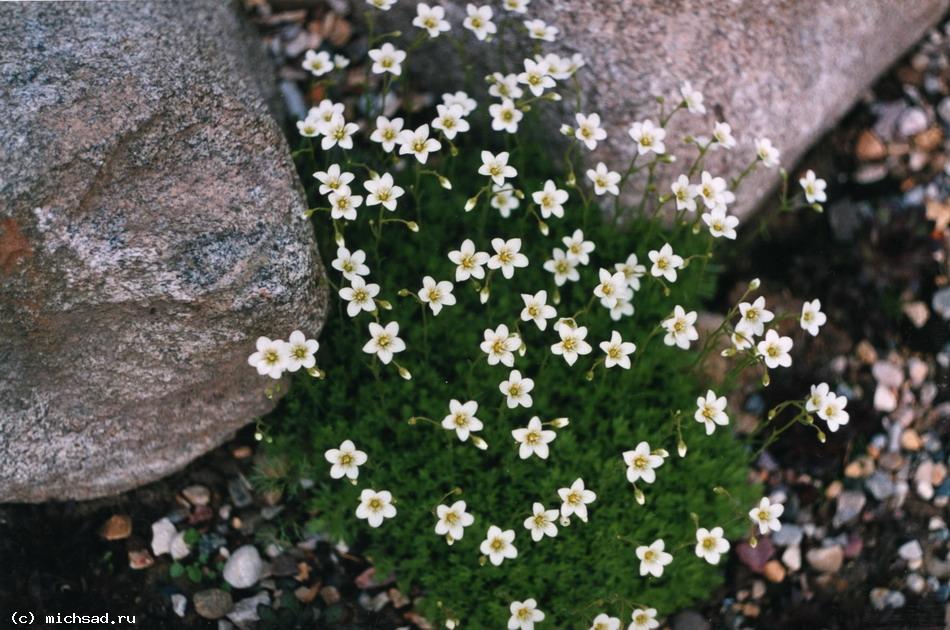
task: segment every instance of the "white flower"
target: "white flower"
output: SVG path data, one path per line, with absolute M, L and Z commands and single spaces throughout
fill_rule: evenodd
M 467 16 L 463 21 L 463 27 L 473 32 L 478 40 L 483 41 L 490 35 L 497 32 L 497 26 L 492 22 L 493 12 L 491 6 L 478 6 L 471 4 L 467 4 L 466 8 Z
M 507 279 L 511 279 L 516 268 L 528 267 L 528 258 L 520 252 L 522 242 L 520 238 L 514 238 L 506 240 L 499 238 L 493 238 L 491 242 L 492 247 L 496 252 L 487 262 L 489 269 L 501 269 L 503 276 Z
M 723 528 L 719 527 L 714 527 L 711 531 L 704 528 L 698 528 L 696 532 L 696 537 L 697 543 L 695 549 L 696 555 L 710 564 L 715 565 L 719 563 L 721 555 L 727 552 L 730 547 L 729 543 L 724 538 Z
M 505 75 L 499 72 L 494 72 L 488 79 L 491 84 L 489 88 L 489 94 L 494 97 L 505 99 L 515 99 L 519 98 L 523 95 L 523 91 L 518 84 L 518 75 L 514 74 L 509 74 Z
M 341 298 L 348 302 L 347 307 L 347 314 L 351 317 L 357 316 L 361 311 L 372 312 L 376 309 L 375 296 L 378 295 L 380 288 L 378 284 L 373 283 L 367 284 L 362 277 L 357 276 L 352 279 L 350 287 L 343 287 L 338 291 Z
M 633 620 L 626 630 L 653 630 L 659 627 L 659 623 L 656 619 L 657 614 L 657 610 L 653 608 L 642 609 L 641 607 L 633 610 L 631 618 Z
M 319 190 L 320 194 L 327 195 L 343 188 L 348 188 L 349 183 L 354 180 L 354 174 L 347 172 L 343 172 L 338 164 L 332 164 L 324 171 L 315 172 L 313 176 L 320 182 Z
M 646 121 L 633 123 L 628 131 L 629 135 L 637 145 L 638 155 L 643 155 L 652 152 L 658 155 L 665 153 L 665 145 L 663 141 L 667 132 L 661 127 L 657 127 L 651 120 L 644 120 Z
M 599 298 L 602 305 L 606 308 L 610 309 L 614 308 L 619 300 L 623 298 L 627 290 L 626 278 L 622 272 L 618 271 L 612 274 L 608 269 L 601 268 L 599 271 L 599 282 L 593 291 L 594 295 Z
M 400 147 L 399 154 L 402 155 L 410 154 L 415 156 L 420 163 L 425 164 L 428 158 L 429 153 L 437 151 L 441 149 L 441 143 L 437 140 L 429 137 L 429 125 L 423 124 L 415 130 L 404 130 L 399 133 L 398 140 Z
M 260 336 L 256 342 L 256 351 L 248 357 L 248 364 L 256 369 L 259 375 L 267 375 L 274 379 L 279 379 L 289 362 L 289 346 L 284 340 L 272 340 L 268 337 Z
M 760 296 L 752 303 L 743 302 L 739 304 L 739 309 L 741 318 L 735 327 L 737 331 L 744 333 L 751 337 L 761 336 L 764 330 L 764 325 L 774 319 L 774 314 L 765 308 L 766 304 L 764 297 Z
M 456 266 L 455 276 L 456 282 L 463 282 L 471 278 L 482 279 L 485 277 L 485 272 L 483 267 L 488 261 L 490 257 L 488 253 L 476 251 L 473 241 L 470 239 L 465 239 L 458 250 L 453 251 L 448 254 L 448 257 Z
M 820 300 L 816 299 L 811 301 L 806 301 L 803 305 L 800 320 L 801 327 L 813 336 L 817 336 L 819 332 L 819 328 L 826 323 L 827 319 L 826 315 L 821 310 L 821 305 Z
M 517 175 L 516 169 L 508 164 L 509 152 L 501 152 L 496 155 L 488 151 L 482 151 L 481 154 L 482 165 L 477 169 L 479 174 L 490 177 L 493 182 L 498 185 L 504 185 L 506 179 L 513 178 Z
M 398 322 L 390 322 L 384 327 L 372 321 L 369 325 L 369 330 L 371 338 L 363 347 L 363 351 L 369 354 L 376 354 L 379 359 L 382 363 L 387 364 L 391 362 L 394 354 L 405 350 L 405 344 L 403 340 L 398 337 L 399 327 Z
M 594 186 L 594 191 L 596 195 L 602 195 L 606 193 L 614 195 L 619 195 L 619 189 L 618 185 L 621 179 L 620 174 L 614 171 L 610 171 L 603 162 L 599 162 L 594 169 L 588 169 L 586 172 L 587 177 L 591 180 Z
M 559 342 L 551 346 L 551 352 L 556 355 L 562 355 L 568 365 L 574 365 L 580 355 L 586 355 L 590 353 L 592 348 L 585 340 L 587 333 L 587 328 L 582 326 L 578 327 L 573 327 L 566 325 L 556 327 L 560 338 Z
M 690 342 L 698 339 L 698 333 L 695 326 L 697 315 L 695 311 L 686 312 L 681 306 L 675 305 L 673 314 L 669 317 L 661 322 L 661 326 L 668 332 L 664 337 L 664 344 L 668 346 L 676 346 L 684 350 L 689 348 Z
M 653 483 L 656 478 L 655 469 L 664 464 L 664 457 L 652 453 L 649 444 L 645 441 L 641 441 L 634 450 L 626 451 L 622 453 L 622 457 L 627 467 L 626 475 L 629 482 L 635 484 L 638 480 L 642 480 L 646 483 Z
M 563 204 L 567 202 L 569 196 L 567 192 L 557 188 L 553 180 L 546 181 L 542 190 L 532 193 L 532 200 L 539 206 L 542 217 L 547 218 L 554 216 L 560 218 L 564 216 L 564 211 Z
M 530 0 L 503 0 L 503 7 L 509 11 L 524 14 L 527 10 L 527 6 L 530 2 Z
M 356 209 L 363 203 L 363 197 L 358 195 L 352 195 L 349 187 L 342 187 L 328 195 L 328 200 L 331 206 L 331 217 L 334 219 L 356 220 L 357 216 Z
M 547 320 L 556 317 L 556 311 L 554 307 L 547 304 L 547 290 L 541 290 L 533 295 L 529 294 L 520 294 L 525 306 L 520 315 L 521 321 L 533 321 L 541 331 L 545 330 L 547 325 Z
M 595 244 L 591 241 L 585 240 L 583 231 L 577 228 L 572 235 L 563 237 L 562 241 L 567 249 L 567 256 L 581 265 L 587 265 L 589 262 L 589 254 L 595 250 Z
M 714 150 L 720 147 L 727 149 L 731 149 L 737 144 L 732 134 L 731 127 L 728 123 L 722 122 L 716 122 L 712 135 L 713 143 L 711 146 Z
M 648 253 L 648 257 L 653 264 L 650 271 L 651 275 L 655 277 L 662 277 L 671 282 L 675 282 L 677 278 L 677 270 L 682 268 L 684 264 L 684 259 L 673 252 L 671 245 L 668 243 L 662 246 L 659 250 L 653 250 Z
M 773 146 L 770 139 L 766 138 L 760 138 L 755 140 L 756 154 L 757 158 L 761 161 L 766 168 L 773 168 L 779 164 L 779 159 L 780 153 L 778 149 Z
M 376 127 L 370 136 L 370 140 L 381 144 L 384 151 L 388 152 L 392 152 L 399 141 L 399 136 L 403 128 L 404 123 L 403 119 L 398 117 L 391 120 L 384 116 L 378 116 L 376 120 Z
M 338 449 L 330 449 L 326 451 L 324 455 L 326 460 L 331 464 L 330 476 L 334 479 L 339 479 L 345 476 L 352 480 L 357 479 L 359 474 L 359 466 L 363 465 L 368 459 L 366 453 L 357 449 L 351 440 L 345 440 L 340 445 Z
M 546 62 L 540 62 L 530 59 L 524 59 L 524 71 L 517 76 L 519 83 L 525 84 L 534 96 L 539 97 L 543 94 L 544 90 L 555 86 L 555 80 L 548 73 L 549 69 Z
M 562 287 L 566 281 L 576 281 L 580 278 L 577 269 L 577 261 L 567 255 L 564 251 L 559 248 L 554 248 L 552 252 L 553 258 L 544 263 L 543 268 L 554 275 L 555 284 Z
M 612 617 L 605 613 L 601 613 L 595 617 L 589 630 L 621 630 L 621 623 L 620 618 Z
M 433 129 L 440 130 L 447 139 L 454 139 L 458 133 L 464 133 L 470 129 L 470 125 L 464 118 L 464 111 L 460 105 L 451 105 L 449 106 L 441 104 L 437 106 L 437 116 L 432 124 Z
M 489 112 L 492 118 L 492 129 L 496 131 L 504 131 L 508 133 L 516 133 L 518 130 L 518 126 L 523 117 L 522 111 L 516 107 L 513 101 L 505 97 L 501 103 L 493 104 L 489 106 Z
M 790 337 L 780 336 L 773 328 L 766 332 L 764 340 L 759 342 L 757 346 L 758 352 L 763 358 L 767 367 L 771 369 L 778 367 L 789 367 L 792 362 L 789 352 L 794 344 Z
M 557 492 L 562 502 L 560 510 L 562 518 L 566 519 L 575 514 L 582 522 L 588 522 L 588 516 L 587 505 L 595 501 L 597 495 L 592 491 L 585 488 L 585 484 L 582 478 L 578 478 L 568 487 L 560 488 Z
M 587 148 L 591 150 L 595 149 L 599 141 L 604 140 L 607 136 L 606 131 L 602 128 L 599 114 L 595 113 L 586 116 L 581 113 L 576 113 L 575 116 L 577 126 L 574 131 L 575 138 L 584 143 Z
M 697 409 L 694 415 L 696 421 L 704 424 L 707 435 L 711 435 L 715 429 L 715 425 L 725 426 L 728 425 L 729 419 L 725 411 L 727 405 L 727 401 L 726 397 L 717 397 L 715 393 L 710 388 L 704 397 L 697 397 Z
M 343 246 L 337 249 L 336 258 L 331 262 L 331 266 L 341 272 L 344 278 L 351 281 L 356 277 L 368 275 L 371 270 L 365 265 L 366 255 L 364 251 L 359 249 L 355 250 L 351 254 L 349 250 Z
M 474 520 L 474 516 L 467 512 L 467 506 L 465 500 L 458 500 L 450 506 L 444 504 L 437 506 L 436 511 L 438 520 L 435 527 L 435 533 L 441 536 L 445 536 L 452 542 L 462 539 L 464 535 L 464 528 L 473 524 Z
M 320 125 L 318 120 L 308 117 L 304 120 L 297 121 L 296 125 L 299 133 L 305 137 L 317 137 L 320 133 Z
M 396 4 L 397 0 L 366 0 L 367 4 L 369 4 L 374 7 L 380 10 L 387 11 L 394 5 Z
M 640 279 L 646 272 L 645 266 L 639 264 L 637 254 L 631 253 L 625 262 L 615 264 L 615 270 L 623 273 L 627 284 L 634 292 L 640 290 Z
M 495 525 L 491 525 L 488 530 L 485 540 L 481 543 L 480 548 L 481 553 L 487 556 L 494 566 L 499 566 L 506 559 L 512 559 L 517 557 L 517 550 L 512 543 L 515 537 L 515 531 L 510 529 L 503 531 Z
M 784 513 L 784 505 L 777 503 L 773 505 L 767 497 L 763 497 L 757 506 L 749 511 L 749 516 L 754 525 L 758 526 L 760 535 L 765 535 L 772 531 L 779 531 L 782 526 L 779 517 Z
M 313 50 L 306 51 L 302 67 L 310 72 L 315 76 L 319 77 L 330 72 L 334 69 L 334 63 L 329 53 L 325 51 L 317 52 Z
M 483 424 L 475 415 L 478 409 L 478 405 L 476 401 L 468 401 L 462 405 L 457 399 L 452 399 L 449 404 L 449 415 L 445 416 L 441 424 L 446 430 L 455 431 L 459 439 L 463 442 L 467 441 L 470 433 L 479 431 L 483 428 Z
M 334 67 L 337 69 L 344 69 L 350 65 L 350 59 L 340 54 L 335 54 L 333 58 Z
M 489 328 L 484 330 L 483 336 L 484 340 L 480 345 L 480 349 L 487 354 L 487 360 L 489 365 L 497 365 L 499 362 L 506 366 L 511 367 L 514 365 L 514 357 L 513 352 L 519 349 L 522 342 L 520 338 L 514 334 L 510 334 L 507 325 L 501 323 L 494 331 Z
M 492 183 L 492 195 L 490 205 L 499 210 L 500 215 L 504 218 L 508 218 L 512 210 L 518 208 L 520 204 L 518 197 L 513 194 L 513 189 L 509 186 L 499 186 Z
M 749 349 L 753 346 L 753 341 L 751 337 L 745 333 L 738 331 L 734 331 L 730 337 L 735 349 L 738 351 Z
M 545 535 L 556 538 L 557 532 L 556 522 L 559 516 L 558 509 L 546 510 L 543 504 L 535 502 L 532 508 L 532 516 L 528 517 L 523 523 L 525 528 L 529 530 L 533 541 L 538 542 L 542 540 Z
M 735 195 L 727 189 L 727 183 L 722 177 L 714 177 L 707 171 L 703 171 L 698 189 L 699 196 L 701 196 L 707 208 L 713 209 L 727 205 L 735 200 Z
M 322 150 L 326 151 L 335 146 L 348 150 L 353 148 L 353 142 L 352 135 L 360 128 L 354 123 L 347 123 L 342 115 L 334 115 L 329 121 L 320 125 L 320 133 L 322 134 L 321 145 Z
M 665 566 L 671 563 L 673 558 L 672 555 L 664 551 L 665 547 L 665 543 L 662 539 L 658 539 L 648 546 L 638 546 L 635 553 L 640 561 L 640 576 L 651 575 L 655 577 L 661 577 Z
M 671 186 L 671 190 L 676 201 L 676 210 L 686 210 L 690 212 L 695 212 L 697 206 L 695 198 L 698 194 L 697 187 L 690 184 L 687 175 L 681 174 Z
M 335 116 L 343 116 L 345 107 L 342 103 L 335 103 L 328 99 L 323 99 L 317 106 L 311 107 L 306 118 L 315 120 L 318 124 L 323 123 L 328 123 Z
M 439 37 L 440 33 L 449 31 L 451 27 L 449 23 L 445 18 L 445 12 L 442 6 L 430 6 L 424 3 L 417 4 L 417 15 L 413 20 L 412 25 L 421 29 L 426 30 L 430 37 L 433 38 Z
M 611 339 L 600 343 L 599 346 L 605 354 L 605 367 L 608 368 L 618 366 L 624 369 L 630 369 L 631 363 L 629 357 L 636 349 L 636 345 L 631 342 L 624 342 L 619 332 L 615 330 L 611 334 Z
M 547 25 L 543 20 L 537 19 L 524 21 L 524 25 L 528 32 L 530 38 L 544 41 L 553 42 L 558 34 L 558 28 Z
M 822 409 L 829 394 L 830 389 L 828 384 L 823 382 L 817 385 L 812 385 L 810 389 L 810 393 L 806 400 L 806 411 L 811 412 L 815 412 Z
M 303 332 L 295 329 L 291 334 L 288 340 L 288 357 L 286 370 L 290 372 L 297 372 L 300 368 L 309 369 L 315 365 L 315 359 L 314 354 L 319 350 L 319 343 L 313 339 L 307 339 Z
M 537 602 L 533 599 L 528 599 L 523 602 L 515 601 L 511 603 L 510 608 L 511 617 L 508 622 L 508 630 L 533 630 L 535 623 L 543 621 L 545 617 L 544 613 L 537 609 Z
M 406 52 L 395 48 L 391 43 L 386 42 L 379 48 L 370 50 L 368 54 L 372 61 L 374 62 L 371 69 L 374 74 L 382 74 L 388 72 L 396 76 L 401 75 L 401 64 L 406 58 Z
M 695 114 L 704 114 L 706 109 L 703 103 L 704 98 L 702 93 L 697 90 L 694 90 L 689 82 L 684 82 L 680 88 L 680 93 L 689 112 Z
M 434 316 L 437 316 L 444 306 L 450 306 L 456 304 L 456 299 L 453 293 L 453 284 L 448 281 L 441 281 L 437 282 L 430 276 L 423 277 L 423 287 L 418 293 L 418 297 L 424 304 L 428 304 Z
M 364 188 L 370 193 L 367 197 L 366 202 L 367 206 L 381 205 L 386 209 L 390 211 L 395 211 L 397 203 L 397 199 L 404 194 L 404 188 L 394 185 L 393 176 L 387 172 L 381 175 L 377 175 L 368 181 L 364 182 Z
M 500 383 L 499 390 L 505 395 L 508 408 L 513 409 L 520 405 L 526 408 L 532 407 L 533 401 L 530 392 L 534 386 L 534 381 L 529 378 L 522 378 L 520 371 L 516 370 L 512 370 L 509 375 L 509 379 Z
M 708 225 L 710 234 L 715 238 L 724 237 L 731 240 L 735 240 L 737 236 L 736 227 L 740 221 L 737 217 L 729 215 L 724 207 L 720 206 L 708 212 L 702 214 L 702 220 Z
M 628 286 L 627 293 L 622 298 L 618 300 L 614 307 L 610 309 L 610 316 L 613 321 L 618 321 L 623 317 L 633 315 L 635 310 L 634 306 L 632 303 L 632 290 Z
M 392 502 L 392 496 L 390 492 L 386 491 L 377 491 L 370 489 L 363 489 L 360 495 L 360 503 L 356 511 L 356 517 L 367 520 L 370 527 L 375 528 L 379 527 L 386 518 L 393 518 L 396 514 L 396 509 Z
M 849 414 L 845 410 L 848 401 L 846 397 L 830 392 L 824 397 L 821 407 L 818 410 L 819 417 L 826 421 L 831 432 L 836 432 L 840 426 L 846 425 L 849 420 Z
M 541 419 L 535 416 L 528 421 L 528 426 L 522 429 L 516 429 L 511 432 L 511 436 L 522 446 L 518 446 L 518 456 L 522 459 L 527 459 L 533 455 L 536 455 L 542 459 L 548 459 L 548 443 L 553 442 L 557 434 L 553 431 L 545 430 L 541 424 Z
M 821 203 L 825 202 L 827 198 L 825 193 L 826 185 L 825 180 L 816 178 L 815 172 L 809 169 L 806 173 L 805 177 L 800 179 L 799 182 L 803 190 L 808 203 Z

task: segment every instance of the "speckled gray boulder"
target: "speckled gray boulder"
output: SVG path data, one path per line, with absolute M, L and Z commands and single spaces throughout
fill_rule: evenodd
M 237 428 L 272 408 L 263 392 L 268 383 L 245 363 L 257 335 L 285 336 L 297 327 L 315 336 L 322 321 L 326 293 L 318 284 L 322 273 L 310 225 L 298 218 L 305 204 L 284 139 L 266 104 L 270 75 L 254 35 L 246 31 L 234 4 L 212 0 L 185 3 L 139 0 L 135 2 L 3 3 L 0 7 L 0 311 L 0 502 L 88 498 L 121 491 L 172 472 L 226 439 Z

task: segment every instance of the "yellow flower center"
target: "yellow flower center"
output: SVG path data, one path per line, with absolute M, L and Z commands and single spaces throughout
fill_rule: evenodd
M 353 463 L 353 459 L 352 455 L 348 453 L 345 453 L 340 456 L 339 460 L 339 464 L 343 466 L 348 466 Z
M 380 511 L 383 507 L 383 503 L 379 498 L 374 498 L 369 501 L 368 507 L 374 511 Z
M 533 445 L 539 442 L 541 435 L 535 431 L 531 431 L 526 434 L 525 439 L 525 443 Z

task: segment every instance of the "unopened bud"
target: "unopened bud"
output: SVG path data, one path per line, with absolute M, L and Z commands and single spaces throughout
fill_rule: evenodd
M 566 136 L 574 136 L 574 130 L 571 126 L 566 124 L 562 124 L 560 128 L 560 133 Z
M 750 547 L 754 549 L 755 548 L 757 547 L 758 542 L 757 538 L 753 535 L 749 540 L 748 542 Z
M 722 357 L 731 357 L 735 355 L 736 351 L 734 348 L 727 348 L 720 352 Z
M 576 185 L 576 177 L 573 171 L 571 172 L 570 172 L 567 178 L 566 182 L 568 186 L 572 187 Z
M 825 443 L 826 441 L 826 436 L 824 432 L 819 430 L 818 433 L 818 438 L 821 443 Z
M 398 296 L 402 297 L 406 297 L 410 295 L 412 293 L 407 289 L 400 289 L 397 294 Z
M 527 349 L 526 345 L 523 341 L 519 346 L 518 350 L 519 356 L 524 357 L 526 353 Z
M 761 380 L 763 387 L 768 387 L 770 383 L 770 377 L 767 371 L 763 376 Z
M 338 247 L 342 247 L 346 244 L 345 243 L 342 233 L 336 231 L 335 236 L 335 242 Z
M 377 301 L 377 303 L 382 309 L 387 310 L 391 310 L 392 308 L 392 304 L 387 300 L 382 300 L 382 299 Z
M 550 231 L 547 223 L 543 221 L 539 221 L 538 226 L 540 231 L 544 236 L 548 236 Z
M 407 381 L 412 379 L 412 376 L 409 370 L 402 366 L 398 366 L 398 372 L 401 377 Z
M 450 146 L 450 153 L 452 157 L 456 157 L 459 153 L 459 151 L 457 147 L 453 144 L 451 145 Z
M 488 446 L 487 442 L 483 439 L 477 436 L 472 435 L 472 439 L 473 443 L 478 449 L 482 450 L 486 450 Z
M 469 212 L 474 209 L 477 203 L 478 197 L 476 196 L 468 199 L 464 207 L 465 212 Z
M 754 278 L 749 284 L 749 291 L 753 291 L 757 290 L 760 286 L 761 282 L 759 278 Z
M 479 558 L 479 562 L 478 560 L 480 566 L 485 566 L 487 561 L 487 557 L 485 555 L 481 555 Z
M 652 452 L 652 453 L 663 458 L 667 458 L 669 457 L 669 453 L 666 449 L 660 448 L 656 449 Z
M 815 203 L 811 205 L 812 209 L 817 213 L 823 213 L 824 209 L 822 205 L 817 203 Z
M 455 541 L 455 539 L 450 535 L 446 535 L 446 541 L 449 546 L 453 545 Z
M 544 98 L 553 102 L 558 102 L 562 100 L 561 94 L 550 92 L 546 94 L 545 93 Z
M 569 419 L 565 417 L 557 418 L 552 420 L 551 424 L 556 428 L 563 428 L 569 425 Z
M 591 382 L 594 378 L 594 373 L 593 369 L 590 369 L 585 375 L 586 380 Z
M 308 369 L 307 371 L 310 376 L 319 379 L 325 379 L 327 373 L 315 366 Z
M 513 193 L 518 199 L 523 200 L 525 197 L 523 190 L 519 189 L 515 189 L 514 188 Z
M 481 303 L 486 304 L 490 296 L 490 290 L 487 284 L 479 291 L 479 298 Z
M 680 440 L 677 445 L 677 450 L 679 457 L 684 458 L 687 453 L 687 447 L 686 443 L 682 440 Z
M 645 505 L 645 496 L 643 492 L 639 488 L 635 488 L 635 498 L 636 502 L 640 505 Z
M 559 520 L 560 525 L 563 527 L 568 527 L 570 524 L 570 518 L 566 516 L 562 516 Z
M 406 224 L 407 228 L 412 232 L 416 233 L 419 232 L 419 228 L 418 224 L 414 221 L 408 221 Z
M 452 185 L 449 179 L 441 175 L 437 177 L 440 184 L 444 189 L 448 190 L 452 190 Z M 456 152 L 452 154 L 457 155 L 457 149 L 453 148 Z
M 775 409 L 771 409 L 768 413 L 768 420 L 773 420 L 777 414 L 777 413 Z

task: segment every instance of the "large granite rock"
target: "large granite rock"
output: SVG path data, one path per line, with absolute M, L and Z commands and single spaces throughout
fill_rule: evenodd
M 140 0 L 133 2 L 0 4 L 0 296 L 0 502 L 87 498 L 117 492 L 165 475 L 222 442 L 231 432 L 273 406 L 262 393 L 267 384 L 245 362 L 258 334 L 286 335 L 296 327 L 316 335 L 327 297 L 318 283 L 322 273 L 310 225 L 299 218 L 305 202 L 284 139 L 265 102 L 270 78 L 254 35 L 245 31 L 235 5 L 214 0 L 186 3 Z

